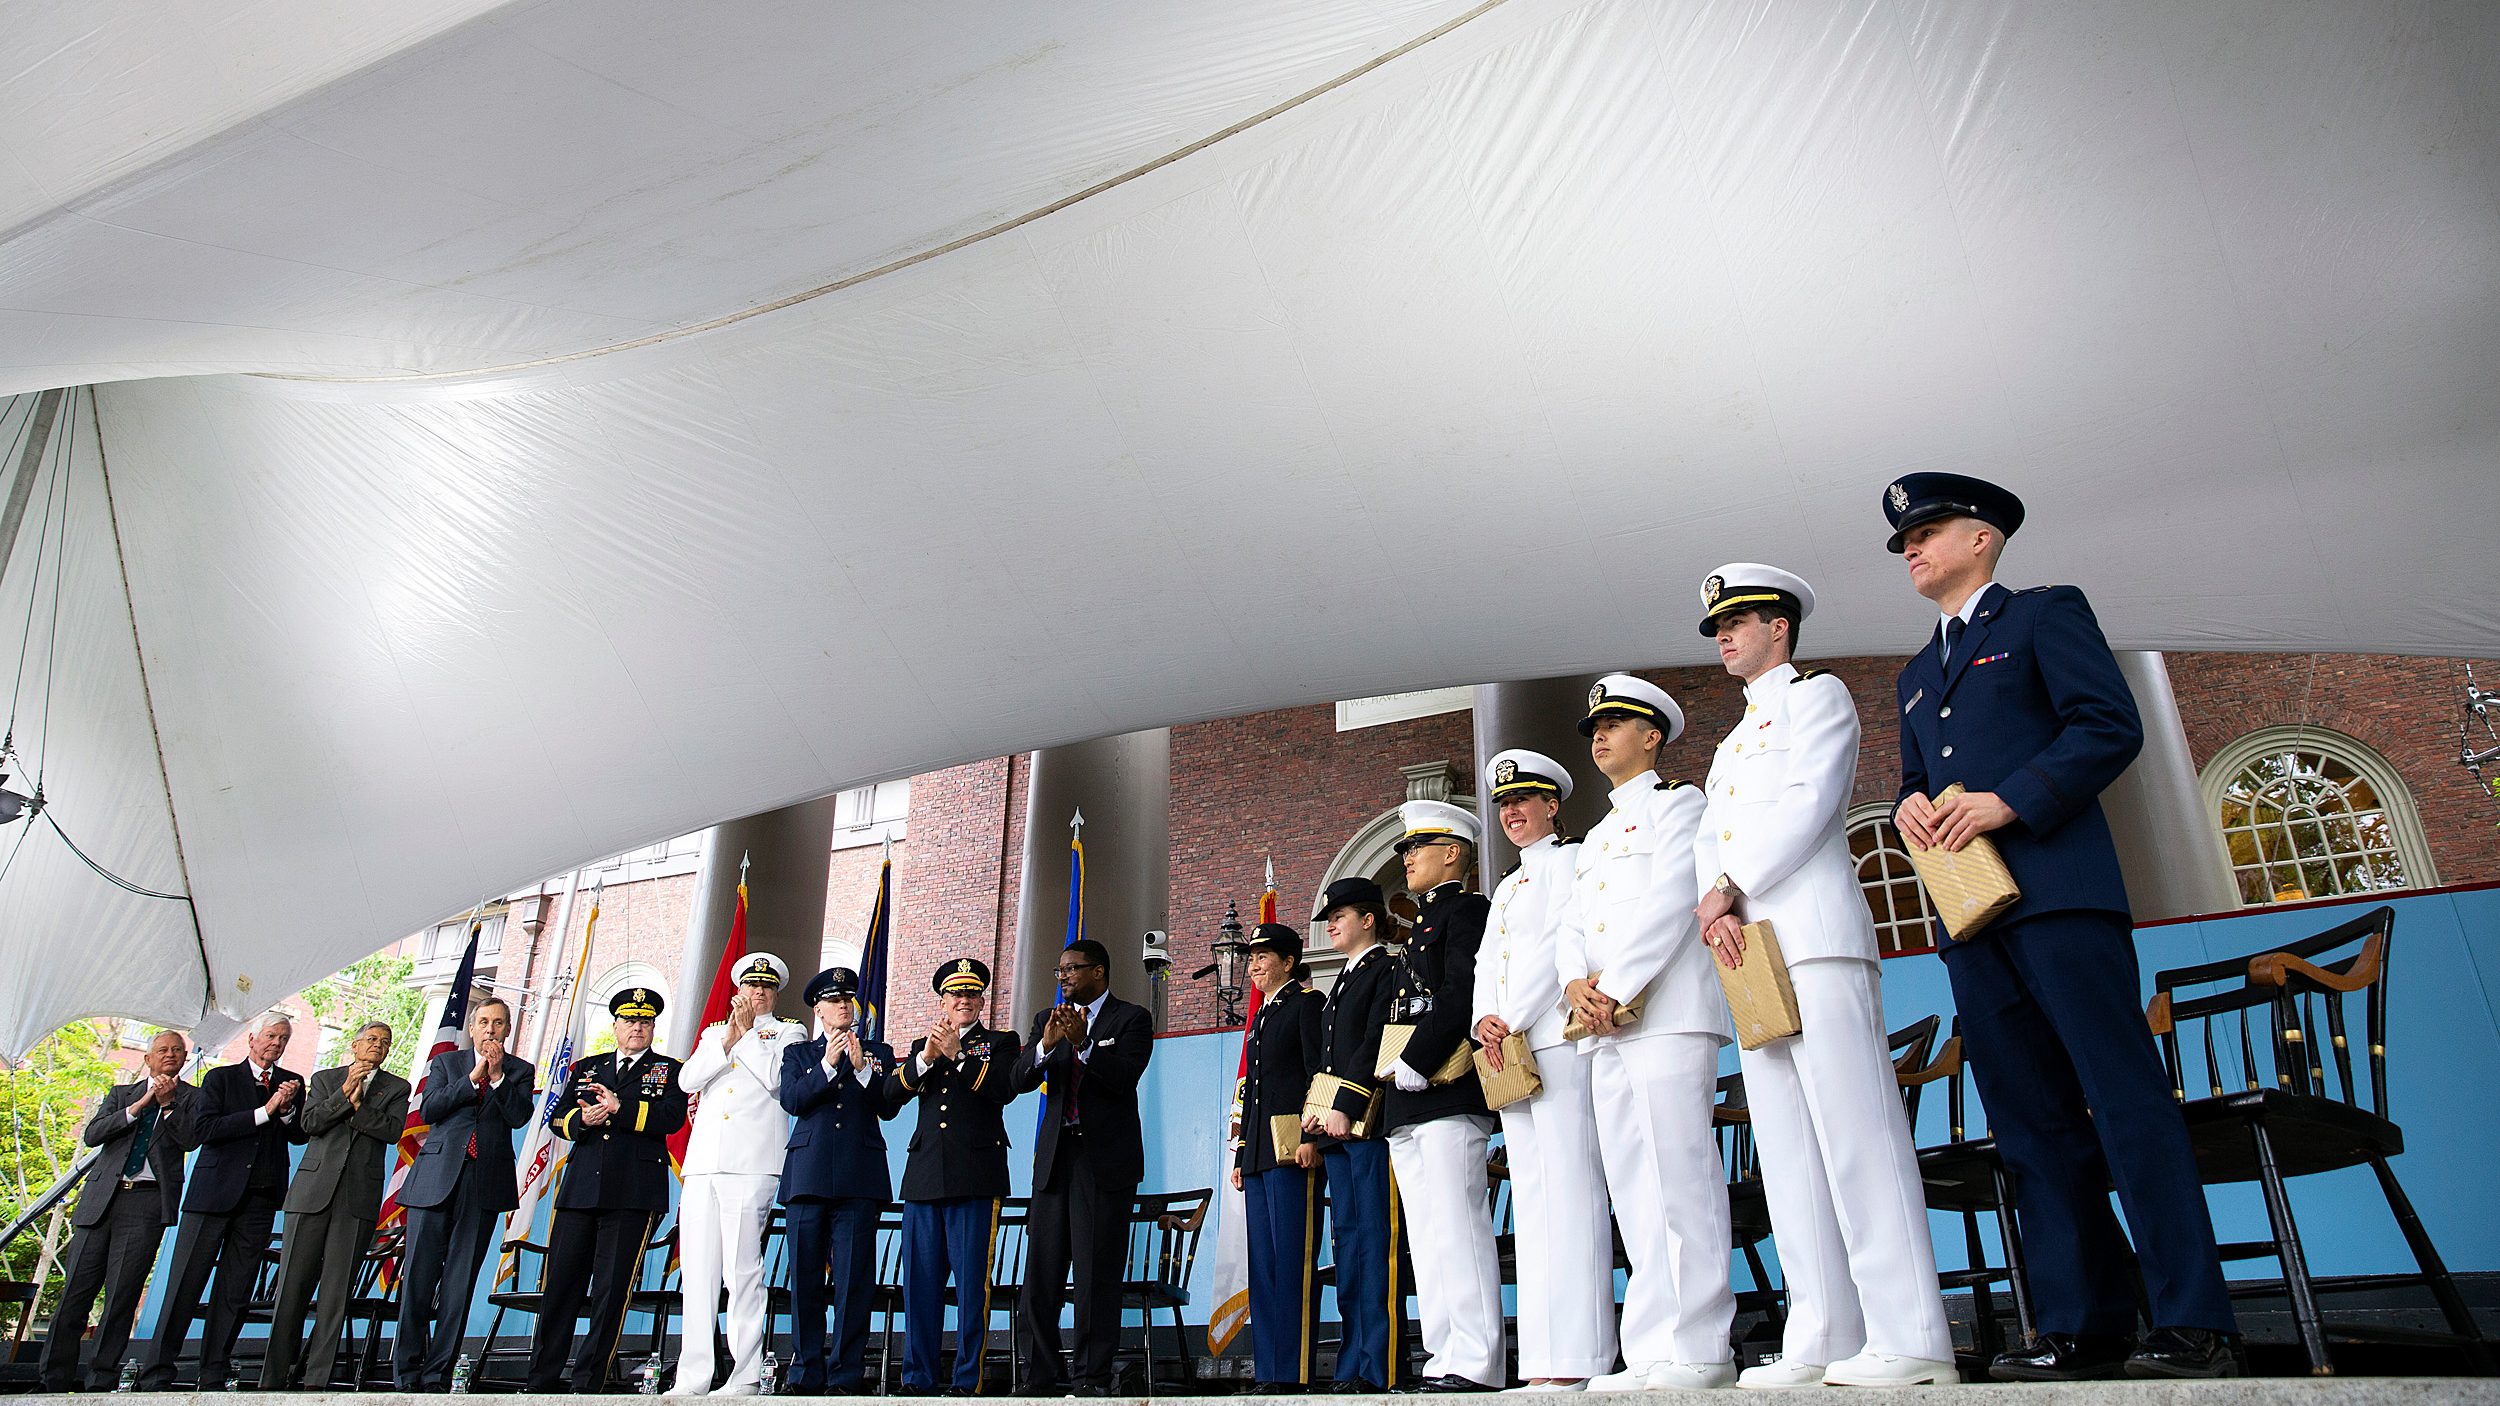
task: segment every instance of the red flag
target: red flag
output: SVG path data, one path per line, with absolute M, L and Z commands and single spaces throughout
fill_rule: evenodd
M 747 889 L 743 881 L 738 886 L 731 930 L 724 952 L 713 977 L 697 1030 L 698 1042 L 702 1031 L 728 1018 L 730 1003 L 737 989 L 734 973 L 737 964 L 746 955 Z M 672 1170 L 681 1168 L 694 1123 L 695 1101 L 690 1098 L 687 1119 L 682 1128 L 666 1137 Z

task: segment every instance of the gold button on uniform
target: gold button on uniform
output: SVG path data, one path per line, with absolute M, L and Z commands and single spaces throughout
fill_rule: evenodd
M 1732 830 L 1730 831 L 1723 831 L 1723 841 L 1732 841 Z

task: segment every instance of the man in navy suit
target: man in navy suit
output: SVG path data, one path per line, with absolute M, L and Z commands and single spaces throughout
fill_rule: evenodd
M 291 1147 L 308 1141 L 301 1114 L 302 1077 L 276 1065 L 292 1037 L 288 1018 L 272 1011 L 254 1021 L 248 1033 L 245 1062 L 211 1070 L 202 1078 L 191 1129 L 200 1151 L 187 1183 L 173 1262 L 174 1281 L 164 1297 L 152 1358 L 142 1377 L 142 1390 L 166 1391 L 175 1385 L 176 1364 L 213 1268 L 216 1276 L 203 1331 L 198 1388 L 215 1391 L 225 1383 L 233 1346 L 287 1185 Z
M 393 1360 L 395 1382 L 401 1391 L 446 1391 L 465 1335 L 470 1303 L 499 1218 L 519 1204 L 512 1133 L 527 1126 L 534 1110 L 534 1066 L 504 1049 L 512 1021 L 504 1002 L 490 997 L 473 1005 L 467 1027 L 473 1049 L 448 1051 L 434 1058 L 425 1076 L 420 1106 L 430 1131 L 399 1194 L 408 1212 Z
M 874 1250 L 879 1214 L 893 1192 L 880 1120 L 898 1113 L 900 1105 L 887 1103 L 878 1083 L 896 1064 L 889 1045 L 863 1038 L 857 1024 L 859 979 L 853 970 L 838 967 L 820 972 L 804 990 L 822 1029 L 818 1038 L 783 1050 L 779 1100 L 795 1118 L 779 1183 L 792 1260 L 794 1357 L 790 1383 L 796 1395 L 858 1395 L 864 1386 L 864 1357 L 874 1286 Z M 833 1328 L 828 1336 L 827 1311 L 829 1266 Z
M 2237 1376 L 2236 1326 L 2188 1136 L 2143 1012 L 2128 899 L 2099 795 L 2131 764 L 2143 741 L 2133 697 L 2081 591 L 2066 585 L 2010 591 L 1992 579 L 2005 542 L 2024 520 L 2020 499 L 1993 484 L 1955 474 L 1912 474 L 1886 487 L 1884 506 L 1915 589 L 1943 613 L 1935 635 L 1898 676 L 1903 781 L 1894 818 L 1911 845 L 1956 850 L 1989 833 L 2022 893 L 2021 901 L 1964 942 L 1940 937 L 1974 1074 L 2001 1152 L 2013 1172 L 2040 1338 L 1997 1357 L 1990 1373 L 2002 1381 Z M 2114 1181 L 2138 1250 L 2154 1331 L 2135 1342 L 2136 1303 L 2123 1234 L 2108 1202 Z M 1965 793 L 1940 806 L 1930 798 L 1957 781 Z

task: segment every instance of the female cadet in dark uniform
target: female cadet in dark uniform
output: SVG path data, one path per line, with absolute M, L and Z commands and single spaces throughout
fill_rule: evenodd
M 1322 1073 L 1340 1080 L 1327 1112 L 1305 1118 L 1305 1137 L 1319 1145 L 1328 1188 L 1337 1296 L 1343 1336 L 1336 1372 L 1341 1391 L 1374 1392 L 1398 1386 L 1397 1355 L 1405 1287 L 1398 1283 L 1397 1215 L 1386 1141 L 1379 1136 L 1376 1064 L 1382 1031 L 1390 1017 L 1398 964 L 1382 945 L 1394 930 L 1380 885 L 1360 877 L 1339 880 L 1328 887 L 1313 922 L 1325 924 L 1331 943 L 1348 962 L 1328 999 L 1324 1020 Z
M 977 958 L 958 958 L 939 966 L 931 982 L 940 999 L 940 1012 L 883 1085 L 889 1105 L 920 1104 L 902 1183 L 906 1360 L 903 1383 L 908 1394 L 929 1394 L 936 1388 L 945 1309 L 944 1291 L 951 1271 L 958 1302 L 957 1352 L 950 1385 L 936 1394 L 971 1395 L 979 1388 L 989 1312 L 989 1267 L 1001 1200 L 1010 1190 L 1003 1109 L 1016 1096 L 1010 1074 L 1020 1052 L 1018 1036 L 981 1025 L 991 973 Z
M 1316 1228 L 1320 1205 L 1318 1148 L 1300 1136 L 1300 1112 L 1312 1075 L 1320 1070 L 1325 1055 L 1324 998 L 1296 978 L 1303 943 L 1288 925 L 1261 923 L 1251 944 L 1250 976 L 1265 999 L 1247 1031 L 1241 1138 L 1232 1175 L 1234 1187 L 1244 1193 L 1247 1214 L 1251 1324 L 1258 1390 L 1279 1391 L 1307 1385 L 1314 1348 Z

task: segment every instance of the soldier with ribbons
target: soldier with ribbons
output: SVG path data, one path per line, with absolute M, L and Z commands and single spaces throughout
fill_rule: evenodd
M 1387 1144 L 1380 1136 L 1381 1093 L 1376 1069 L 1380 1045 L 1396 997 L 1397 961 L 1387 943 L 1395 930 L 1381 886 L 1369 878 L 1348 877 L 1329 884 L 1312 918 L 1345 960 L 1323 1014 L 1322 1056 L 1305 1104 L 1304 1135 L 1319 1146 L 1326 1181 L 1341 1332 L 1335 1390 L 1358 1394 L 1398 1388 L 1405 1287 L 1399 1281 L 1399 1215 Z
M 1325 1059 L 1325 998 L 1296 977 L 1302 950 L 1301 934 L 1281 923 L 1261 923 L 1250 941 L 1249 976 L 1264 998 L 1247 1031 L 1240 1139 L 1230 1176 L 1235 1189 L 1243 1191 L 1248 1233 L 1250 1318 L 1258 1390 L 1296 1394 L 1310 1382 L 1317 1319 L 1316 1236 L 1322 1207 L 1319 1146 L 1300 1135 L 1300 1115 L 1311 1079 Z
M 1781 1357 L 1743 1373 L 1740 1385 L 1758 1386 L 1950 1384 L 1959 1380 L 1933 1258 L 1924 1192 L 1889 1053 L 1874 931 L 1847 836 L 1847 814 L 1857 771 L 1860 728 L 1856 705 L 1839 677 L 1791 664 L 1800 626 L 1815 608 L 1811 586 L 1792 573 L 1755 562 L 1718 567 L 1702 584 L 1701 633 L 1714 637 L 1726 671 L 1744 681 L 1746 708 L 1709 767 L 1694 864 L 1701 935 L 1724 967 L 1776 959 L 1746 946 L 1741 924 L 1767 921 L 1797 998 L 1801 1032 L 1741 1053 L 1747 1100 L 1789 1302 Z
M 1563 1037 L 1568 1018 L 1558 960 L 1561 927 L 1568 919 L 1579 840 L 1555 833 L 1556 815 L 1575 784 L 1564 765 L 1537 752 L 1514 749 L 1498 753 L 1486 768 L 1487 793 L 1520 858 L 1492 892 L 1490 924 L 1476 956 L 1473 1035 L 1498 1073 L 1505 1037 L 1522 1036 L 1542 1085 L 1538 1093 L 1501 1109 L 1516 1226 L 1518 1369 L 1529 1390 L 1568 1391 L 1611 1369 L 1616 1354 L 1612 1239 L 1587 1056 Z

